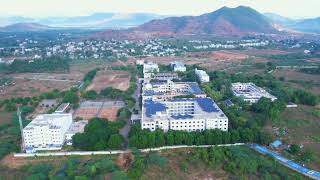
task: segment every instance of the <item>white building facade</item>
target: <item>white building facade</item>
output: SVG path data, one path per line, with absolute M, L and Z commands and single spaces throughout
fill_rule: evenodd
M 258 102 L 260 98 L 264 97 L 270 99 L 271 101 L 275 101 L 277 98 L 269 93 L 264 89 L 255 85 L 254 83 L 241 83 L 237 82 L 239 83 L 232 83 L 232 90 L 234 95 L 238 97 L 240 97 L 244 99 L 244 101 L 249 102 L 250 104 Z
M 196 67 L 195 71 L 195 75 L 196 74 L 200 82 L 209 82 L 210 80 L 210 78 L 208 74 L 203 70 L 198 70 Z
M 201 131 L 207 129 L 219 129 L 223 131 L 228 131 L 228 119 L 221 109 L 217 106 L 211 98 L 174 98 L 176 99 L 160 100 L 144 100 L 142 108 L 142 116 L 141 125 L 142 129 L 148 129 L 153 131 L 159 128 L 164 130 L 165 132 L 169 130 L 197 131 L 197 130 Z
M 186 71 L 186 67 L 185 66 L 182 62 L 178 61 L 174 61 L 176 62 L 171 63 L 171 67 L 172 66 L 174 71 L 177 72 L 185 72 Z
M 40 150 L 57 150 L 61 149 L 65 141 L 65 134 L 68 129 L 72 123 L 72 114 L 43 114 L 39 115 L 28 124 L 23 130 L 24 141 L 24 145 L 26 152 L 34 152 Z
M 143 66 L 143 70 L 144 78 L 151 78 L 154 74 L 159 72 L 159 69 L 158 64 L 150 62 L 146 62 L 148 63 L 144 63 Z

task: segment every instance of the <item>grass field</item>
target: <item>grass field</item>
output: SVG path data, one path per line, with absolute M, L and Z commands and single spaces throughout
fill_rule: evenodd
M 298 88 L 307 90 L 313 93 L 320 95 L 320 77 L 319 75 L 315 75 L 303 73 L 298 71 L 299 70 L 285 69 L 278 69 L 273 72 L 273 75 L 278 78 L 283 77 L 285 78 L 285 82 L 286 82 L 291 86 Z
M 312 167 L 319 170 L 320 168 L 320 150 L 319 152 L 320 144 L 319 138 L 320 136 L 320 108 L 314 107 L 299 105 L 299 108 L 288 108 L 282 113 L 280 118 L 275 122 L 269 125 L 269 130 L 272 126 L 288 130 L 288 133 L 285 135 L 281 135 L 279 138 L 290 144 L 302 144 L 305 148 L 309 148 L 315 153 L 315 157 L 314 161 L 308 164 Z

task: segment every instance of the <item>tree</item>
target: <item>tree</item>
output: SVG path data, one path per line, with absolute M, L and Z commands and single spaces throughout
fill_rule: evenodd
M 300 151 L 300 146 L 295 144 L 292 144 L 289 149 L 289 151 L 288 149 L 289 153 L 293 154 L 294 155 L 298 154 Z
M 83 98 L 92 99 L 96 99 L 98 95 L 96 91 L 92 90 L 90 90 L 88 91 L 83 93 L 82 96 Z
M 107 120 L 98 118 L 94 118 L 89 121 L 89 122 L 85 127 L 85 129 L 83 133 L 79 133 L 75 134 L 72 138 L 74 147 L 77 148 L 84 150 L 103 150 L 108 149 L 109 145 L 111 145 L 111 148 L 119 148 L 121 143 L 123 141 L 121 137 L 118 133 L 118 129 L 113 127 L 112 124 L 107 122 Z M 110 139 L 112 135 L 112 139 L 110 141 Z
M 70 91 L 67 91 L 64 96 L 63 98 L 63 102 L 68 103 L 74 104 L 78 104 L 79 103 L 79 99 L 78 95 L 74 92 Z
M 111 135 L 108 141 L 108 148 L 113 149 L 120 149 L 121 147 L 121 143 L 122 145 L 123 140 L 122 136 L 117 134 L 112 134 L 114 135 Z
M 44 180 L 48 178 L 49 173 L 51 170 L 51 166 L 47 164 L 41 163 L 40 164 L 36 164 L 29 167 L 27 171 L 31 176 L 27 177 L 27 179 L 40 179 L 38 180 L 42 179 Z

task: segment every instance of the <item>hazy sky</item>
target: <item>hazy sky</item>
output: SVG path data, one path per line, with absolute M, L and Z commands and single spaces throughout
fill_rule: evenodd
M 271 12 L 290 17 L 313 17 L 320 16 L 320 0 L 0 0 L 0 16 L 8 16 L 15 15 L 39 17 L 50 16 L 67 16 L 86 15 L 98 12 L 117 12 L 121 13 L 144 12 L 161 14 L 166 15 L 197 15 L 213 11 L 224 6 L 235 7 L 241 5 L 249 6 L 261 12 Z

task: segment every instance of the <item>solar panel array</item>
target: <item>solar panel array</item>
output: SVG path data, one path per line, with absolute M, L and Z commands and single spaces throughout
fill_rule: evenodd
M 146 114 L 149 118 L 150 117 L 155 114 L 157 113 L 155 112 L 161 112 L 166 110 L 167 108 L 164 104 L 150 100 L 146 100 L 144 104 L 144 105 L 146 109 Z
M 201 108 L 203 111 L 208 112 L 219 112 L 219 110 L 215 105 L 214 101 L 210 98 L 195 98 L 198 104 Z

